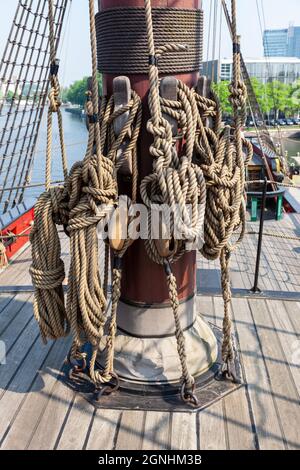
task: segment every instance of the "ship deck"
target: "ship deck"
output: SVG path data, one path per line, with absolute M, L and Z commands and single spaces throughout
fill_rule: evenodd
M 68 339 L 42 346 L 37 325 L 32 314 L 33 293 L 28 270 L 31 261 L 30 248 L 26 248 L 0 276 L 0 337 L 6 349 L 6 363 L 0 367 L 0 449 L 120 449 L 168 449 L 300 449 L 300 409 L 299 404 L 300 382 L 300 247 L 299 241 L 265 237 L 262 256 L 260 285 L 265 295 L 251 295 L 248 290 L 252 287 L 257 235 L 247 235 L 241 249 L 234 255 L 232 267 L 233 294 L 232 309 L 238 348 L 241 354 L 241 366 L 245 385 L 201 411 L 177 413 L 144 411 L 95 409 L 90 403 L 59 380 L 70 343 Z M 209 264 L 198 258 L 198 300 L 199 310 L 207 320 L 220 326 L 222 321 L 222 300 L 218 293 L 220 276 L 217 264 Z M 300 216 L 289 215 L 280 223 L 266 221 L 266 230 L 276 230 L 297 237 L 300 232 Z M 63 255 L 68 260 L 68 239 L 62 235 Z M 249 227 L 257 231 L 258 225 L 252 223 Z

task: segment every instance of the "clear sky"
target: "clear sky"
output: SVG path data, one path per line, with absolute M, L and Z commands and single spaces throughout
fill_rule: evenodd
M 254 57 L 263 55 L 262 40 L 257 11 L 257 3 L 260 9 L 263 2 L 266 18 L 266 28 L 287 28 L 289 24 L 300 25 L 300 0 L 237 0 L 238 6 L 238 21 L 239 31 L 242 36 L 242 48 L 245 57 Z M 88 19 L 88 0 L 72 0 L 60 53 L 61 63 L 61 85 L 67 85 L 77 79 L 90 74 L 89 30 Z M 0 53 L 1 57 L 18 0 L 0 0 L 1 7 L 0 26 Z M 207 45 L 210 45 L 208 57 L 212 58 L 212 39 L 208 41 L 208 31 L 210 7 L 215 0 L 203 0 L 206 27 L 205 58 L 207 57 Z M 229 57 L 231 53 L 231 45 L 224 18 L 223 19 L 223 33 L 221 39 L 221 57 Z M 220 36 L 218 31 L 216 38 L 216 57 L 219 57 L 219 42 Z

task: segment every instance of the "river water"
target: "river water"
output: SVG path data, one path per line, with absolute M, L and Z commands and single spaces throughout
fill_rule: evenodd
M 65 141 L 69 168 L 78 160 L 82 160 L 85 154 L 88 134 L 84 120 L 62 109 L 64 128 Z M 46 149 L 46 125 L 47 117 L 45 112 L 39 135 L 32 176 L 32 184 L 44 182 Z M 54 122 L 53 143 L 52 170 L 52 181 L 62 180 L 63 176 L 59 146 L 59 138 L 56 120 L 56 116 L 53 115 Z M 288 151 L 289 156 L 296 156 L 300 149 L 300 140 L 298 140 L 288 137 L 284 139 L 284 150 Z M 26 191 L 27 196 L 37 197 L 43 190 L 43 188 L 31 188 Z
M 62 111 L 64 130 L 64 135 L 67 154 L 68 164 L 69 169 L 77 161 L 83 159 L 86 149 L 88 134 L 85 123 L 85 120 L 67 112 L 62 107 Z M 39 135 L 32 176 L 32 184 L 44 182 L 46 153 L 47 129 L 46 123 L 47 119 L 46 112 L 45 111 L 39 134 Z M 54 124 L 53 139 L 53 145 L 52 164 L 51 168 L 52 172 L 52 181 L 63 180 L 63 175 L 59 142 L 59 138 L 56 115 L 53 115 Z M 43 188 L 29 188 L 25 194 L 36 197 L 42 192 Z

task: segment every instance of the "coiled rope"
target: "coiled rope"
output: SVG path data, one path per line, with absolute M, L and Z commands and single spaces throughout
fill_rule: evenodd
M 221 112 L 219 103 L 212 91 L 209 98 L 198 95 L 195 90 L 190 90 L 178 80 L 178 102 L 167 102 L 159 98 L 157 59 L 165 52 L 183 50 L 184 45 L 168 44 L 155 51 L 150 0 L 145 0 L 145 9 L 149 49 L 149 77 L 150 83 L 149 106 L 152 117 L 148 124 L 148 131 L 154 135 L 154 141 L 150 151 L 154 158 L 153 173 L 142 180 L 141 189 L 142 199 L 146 205 L 166 203 L 173 207 L 174 202 L 179 203 L 180 211 L 178 220 L 192 228 L 184 235 L 185 243 L 200 235 L 199 230 L 204 221 L 204 244 L 201 248 L 201 253 L 208 259 L 220 259 L 224 311 L 222 356 L 224 364 L 222 370 L 223 374 L 234 379 L 233 364 L 233 349 L 231 333 L 231 319 L 229 307 L 231 296 L 229 272 L 230 254 L 238 245 L 242 239 L 245 231 L 245 168 L 252 156 L 252 145 L 242 138 L 241 131 L 246 115 L 246 88 L 240 77 L 240 55 L 239 42 L 236 33 L 236 0 L 232 0 L 232 12 L 235 35 L 233 48 L 234 56 L 234 77 L 230 89 L 231 94 L 230 98 L 234 109 L 234 135 L 230 135 L 232 129 L 228 126 L 221 130 Z M 174 313 L 179 354 L 181 362 L 184 387 L 182 395 L 192 404 L 197 404 L 193 391 L 194 378 L 188 373 L 183 334 L 177 315 L 178 304 L 176 280 L 171 271 L 170 264 L 178 259 L 186 249 L 182 240 L 175 244 L 175 251 L 166 258 L 161 257 L 154 241 L 150 239 L 145 242 L 148 254 L 154 262 L 165 265 L 171 303 Z M 163 111 L 176 119 L 186 141 L 185 156 L 179 158 L 173 139 L 170 125 L 163 117 Z M 206 199 L 205 218 L 201 210 L 194 209 L 192 220 L 186 217 L 186 204 L 199 204 L 202 209 Z M 243 227 L 238 240 L 233 244 L 231 240 L 234 233 L 239 227 Z M 213 118 L 213 128 L 206 126 L 207 118 Z M 246 154 L 244 159 L 243 146 Z
M 109 382 L 116 377 L 113 371 L 113 350 L 116 327 L 116 317 L 117 305 L 120 294 L 121 272 L 121 259 L 131 241 L 126 239 L 123 246 L 115 255 L 116 259 L 113 274 L 112 306 L 107 338 L 106 363 L 103 373 L 95 369 L 95 362 L 100 341 L 104 334 L 104 327 L 107 321 L 107 298 L 108 258 L 109 250 L 106 250 L 106 270 L 104 284 L 100 278 L 98 260 L 98 249 L 97 226 L 118 203 L 117 170 L 123 162 L 117 161 L 117 153 L 126 141 L 126 148 L 122 156 L 123 160 L 132 155 L 133 168 L 132 200 L 136 200 L 137 184 L 136 146 L 141 126 L 141 100 L 133 91 L 131 102 L 115 113 L 113 97 L 107 104 L 103 98 L 100 113 L 98 108 L 97 59 L 94 2 L 89 0 L 90 25 L 92 58 L 92 91 L 88 97 L 87 110 L 89 121 L 89 133 L 87 149 L 83 161 L 74 164 L 68 176 L 65 170 L 65 187 L 48 189 L 38 200 L 35 210 L 35 225 L 31 235 L 33 262 L 30 270 L 35 288 L 35 315 L 38 321 L 43 339 L 58 339 L 72 331 L 73 343 L 69 358 L 76 364 L 74 372 L 86 367 L 86 356 L 81 350 L 82 344 L 89 342 L 93 348 L 92 358 L 90 362 L 90 376 L 96 386 Z M 70 239 L 70 254 L 71 262 L 66 307 L 64 300 L 62 285 L 65 275 L 60 253 L 60 244 L 56 224 L 64 224 Z M 129 112 L 129 118 L 118 136 L 114 135 L 113 120 L 125 112 Z M 47 165 L 46 180 L 50 182 L 51 152 L 47 152 Z M 52 112 L 56 112 L 59 107 L 58 88 L 50 96 L 55 98 L 56 107 L 51 107 Z M 51 14 L 53 0 L 49 0 L 49 28 L 51 36 L 53 18 Z M 82 361 L 82 368 L 78 365 Z
M 32 264 L 30 271 L 35 289 L 34 314 L 39 324 L 42 338 L 45 343 L 47 339 L 55 339 L 69 334 L 69 324 L 66 314 L 62 284 L 65 277 L 64 265 L 61 259 L 61 253 L 59 237 L 56 224 L 67 224 L 68 216 L 68 209 L 66 201 L 67 193 L 65 187 L 51 187 L 52 138 L 53 130 L 53 114 L 57 114 L 63 172 L 66 181 L 68 176 L 66 152 L 64 142 L 60 95 L 60 87 L 58 78 L 59 64 L 56 58 L 56 50 L 54 26 L 53 0 L 48 0 L 49 35 L 50 55 L 50 86 L 47 125 L 46 169 L 45 182 L 46 192 L 40 196 L 35 206 L 35 222 L 29 238 L 32 245 Z
M 120 296 L 123 256 L 132 240 L 126 239 L 120 249 L 114 251 L 114 263 L 112 285 L 112 305 L 110 319 L 107 312 L 107 288 L 109 252 L 106 248 L 106 270 L 103 283 L 99 275 L 97 226 L 118 203 L 117 171 L 123 160 L 133 155 L 132 198 L 128 206 L 137 200 L 137 142 L 141 126 L 142 113 L 140 98 L 133 92 L 129 105 L 115 112 L 113 96 L 108 102 L 102 100 L 100 112 L 98 95 L 96 35 L 94 16 L 94 0 L 89 0 L 92 64 L 92 90 L 88 97 L 87 108 L 89 123 L 89 136 L 86 154 L 83 161 L 76 163 L 67 175 L 62 130 L 60 136 L 65 182 L 63 187 L 49 188 L 51 163 L 51 144 L 47 146 L 46 192 L 40 197 L 36 207 L 36 222 L 31 237 L 33 252 L 32 276 L 35 287 L 35 315 L 39 323 L 44 341 L 65 336 L 71 329 L 74 340 L 69 359 L 75 362 L 74 372 L 85 368 L 86 356 L 82 351 L 82 344 L 89 342 L 93 349 L 89 372 L 96 387 L 116 381 L 114 389 L 119 385 L 113 366 L 117 307 Z M 234 77 L 230 92 L 235 118 L 234 135 L 228 126 L 222 131 L 220 105 L 212 92 L 209 98 L 201 97 L 177 79 L 178 98 L 174 101 L 160 98 L 158 60 L 162 55 L 172 52 L 185 51 L 185 44 L 166 44 L 156 49 L 154 41 L 151 0 L 145 0 L 145 14 L 149 53 L 149 107 L 151 115 L 147 127 L 154 139 L 149 151 L 153 157 L 153 172 L 143 179 L 140 186 L 141 198 L 149 210 L 164 203 L 176 212 L 171 224 L 171 237 L 168 256 L 162 256 L 156 241 L 150 238 L 145 242 L 147 252 L 151 259 L 164 267 L 171 305 L 174 313 L 175 333 L 182 372 L 182 399 L 193 406 L 199 406 L 194 391 L 195 381 L 188 369 L 184 336 L 178 313 L 178 297 L 176 279 L 170 266 L 187 250 L 198 248 L 207 259 L 220 258 L 224 304 L 223 341 L 222 352 L 224 364 L 223 373 L 228 377 L 234 378 L 232 363 L 233 353 L 229 305 L 231 297 L 229 274 L 230 254 L 241 240 L 245 230 L 245 167 L 252 155 L 252 146 L 241 138 L 241 128 L 245 115 L 245 88 L 240 79 L 239 43 L 236 35 L 235 0 L 232 0 L 232 13 L 234 20 Z M 60 223 L 70 236 L 71 261 L 67 302 L 65 307 L 62 285 L 65 276 L 57 228 Z M 50 112 L 59 112 L 59 88 L 56 74 L 51 73 Z M 106 358 L 103 372 L 94 368 L 100 341 L 104 337 L 106 323 L 109 329 L 106 338 Z M 123 112 L 129 112 L 129 118 L 117 137 L 114 132 L 113 121 Z M 165 114 L 176 120 L 180 131 L 175 137 Z M 231 242 L 234 232 L 241 227 L 241 233 L 235 245 Z M 49 0 L 49 23 L 53 22 L 53 0 Z M 212 129 L 207 126 L 208 117 L 214 122 Z M 51 124 L 49 119 L 48 136 L 51 143 Z M 178 140 L 184 142 L 179 151 L 177 145 Z M 122 159 L 117 158 L 122 148 Z M 101 393 L 107 388 L 102 386 Z M 204 241 L 202 231 L 204 225 Z
M 234 113 L 234 132 L 231 136 L 231 128 L 227 125 L 223 131 L 220 124 L 221 120 L 220 103 L 212 91 L 210 100 L 196 95 L 199 112 L 199 130 L 195 146 L 195 150 L 197 161 L 205 176 L 207 188 L 207 199 L 204 228 L 205 243 L 201 250 L 204 257 L 210 260 L 220 258 L 221 274 L 221 282 L 224 305 L 223 334 L 222 354 L 223 364 L 222 372 L 227 377 L 235 380 L 233 361 L 234 357 L 231 332 L 232 326 L 230 311 L 231 292 L 229 270 L 231 252 L 235 250 L 243 238 L 245 231 L 246 196 L 245 191 L 245 169 L 252 157 L 253 151 L 251 143 L 242 138 L 241 129 L 246 119 L 246 87 L 241 80 L 240 61 L 240 45 L 236 30 L 236 1 L 232 0 L 233 38 L 233 80 L 230 86 L 230 98 Z M 213 129 L 205 127 L 203 123 L 208 116 L 213 116 Z M 237 241 L 232 242 L 233 235 L 241 227 Z
M 148 70 L 147 55 L 148 44 L 144 8 L 140 7 L 107 8 L 96 15 L 96 22 L 98 45 L 98 63 L 99 71 L 104 73 L 131 74 L 147 74 Z M 199 9 L 153 8 L 152 13 L 154 29 L 157 33 L 156 42 L 157 48 L 171 43 L 175 44 L 183 42 L 188 46 L 188 50 L 172 51 L 160 58 L 160 72 L 168 74 L 199 70 L 203 57 L 203 11 Z
M 173 239 L 177 240 L 176 233 L 183 233 L 184 242 L 199 243 L 204 219 L 206 195 L 205 180 L 201 169 L 192 162 L 194 143 L 196 134 L 197 112 L 196 103 L 192 93 L 184 84 L 178 81 L 178 103 L 173 103 L 166 100 L 161 100 L 159 94 L 159 83 L 158 58 L 171 51 L 181 51 L 185 49 L 185 45 L 175 44 L 167 44 L 158 49 L 155 49 L 152 15 L 151 0 L 145 0 L 145 12 L 149 53 L 149 75 L 150 89 L 148 102 L 151 116 L 147 126 L 154 139 L 149 151 L 154 158 L 152 174 L 143 179 L 140 189 L 142 200 L 149 210 L 156 204 L 167 204 L 176 215 L 171 231 Z M 171 263 L 177 260 L 184 252 L 186 248 L 185 243 L 175 243 L 175 251 L 166 257 L 161 256 L 154 240 L 150 237 L 145 242 L 147 253 L 153 261 L 165 267 L 169 296 L 174 315 L 176 340 L 182 371 L 182 398 L 193 406 L 197 406 L 198 402 L 193 392 L 195 382 L 188 370 L 185 344 L 185 340 L 178 313 L 179 306 L 176 279 L 171 270 Z M 185 155 L 179 157 L 173 138 L 171 125 L 163 116 L 163 110 L 172 117 L 176 117 L 182 127 L 182 133 L 186 140 Z M 187 204 L 191 205 L 191 214 L 188 213 Z M 181 122 L 184 115 L 185 121 Z

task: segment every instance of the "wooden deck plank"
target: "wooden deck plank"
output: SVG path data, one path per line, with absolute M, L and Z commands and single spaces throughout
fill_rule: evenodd
M 285 301 L 284 303 L 285 311 L 286 311 L 290 321 L 297 336 L 297 340 L 300 340 L 300 317 L 299 313 L 300 309 L 300 302 L 291 302 Z M 300 351 L 299 349 L 298 351 L 299 344 L 295 342 L 294 347 L 294 352 Z M 300 364 L 300 354 L 297 354 L 299 366 Z
M 299 396 L 295 387 L 295 384 L 290 375 L 290 370 L 282 351 L 277 332 L 274 328 L 266 302 L 253 299 L 250 304 L 260 341 L 262 353 L 267 366 L 272 392 L 274 395 L 280 419 L 284 439 L 287 445 L 291 449 L 300 449 L 300 434 L 299 423 L 300 419 Z
M 84 448 L 94 411 L 94 407 L 84 398 L 81 395 L 77 394 L 66 422 L 56 448 L 59 450 L 80 450 Z
M 231 393 L 224 398 L 223 399 L 223 414 L 225 422 L 225 426 L 226 444 L 229 449 L 254 449 L 254 442 L 248 404 L 245 389 L 243 388 Z M 222 328 L 224 306 L 223 299 L 219 297 L 213 299 L 213 303 L 215 311 L 215 320 L 218 327 Z M 233 322 L 233 333 L 235 328 L 235 322 Z M 238 404 L 238 412 L 237 409 L 237 402 Z
M 57 380 L 50 399 L 34 433 L 28 446 L 28 450 L 52 450 L 55 446 L 67 415 L 75 397 L 75 393 L 71 389 L 61 382 Z
M 0 274 L 0 285 L 6 286 L 14 283 L 20 279 L 24 278 L 25 273 L 30 278 L 28 272 L 30 265 L 32 261 L 31 256 L 31 248 L 29 243 L 24 250 L 14 259 L 12 263 L 7 266 Z
M 143 441 L 143 450 L 169 450 L 170 448 L 171 431 L 170 427 L 171 423 L 171 417 L 170 413 L 164 412 L 156 412 L 148 411 L 146 415 L 145 424 L 145 429 Z
M 28 302 L 22 302 L 17 299 L 17 295 L 8 305 L 6 310 L 1 317 L 0 321 L 1 329 L 1 339 L 4 343 L 6 348 L 7 354 L 25 328 L 31 323 L 33 328 L 34 322 L 29 320 L 33 320 L 32 305 L 30 301 L 30 296 L 27 297 Z M 24 298 L 25 300 L 26 296 L 22 295 L 24 296 L 19 298 Z M 37 327 L 36 330 L 37 333 Z
M 223 414 L 223 405 L 221 399 L 207 408 L 200 412 L 199 418 L 200 428 L 200 450 L 226 450 L 227 447 L 226 442 L 225 424 Z
M 17 340 L 9 351 L 6 358 L 6 365 L 1 366 L 0 373 L 0 399 L 5 392 L 6 388 L 10 382 L 17 371 L 24 369 L 24 364 L 27 359 L 28 355 L 30 356 L 40 349 L 42 349 L 41 344 L 38 339 L 39 335 L 36 323 L 33 318 L 29 323 L 27 327 L 23 330 L 22 334 Z M 32 349 L 34 349 L 34 353 L 32 353 Z
M 242 361 L 243 371 L 247 385 L 253 413 L 253 417 L 258 438 L 259 448 L 263 450 L 281 449 L 285 448 L 281 431 L 278 414 L 270 388 L 268 373 L 260 350 L 260 346 L 251 314 L 248 301 L 245 299 L 232 299 L 233 309 L 240 347 L 242 352 Z
M 295 331 L 287 313 L 284 302 L 280 301 L 266 301 L 270 312 L 270 317 L 278 336 L 281 345 L 282 359 L 289 366 L 291 379 L 294 383 L 300 399 L 300 371 L 299 364 L 296 363 L 294 358 L 295 350 L 299 342 L 298 340 L 300 332 L 299 330 Z M 298 316 L 300 316 L 300 307 L 298 311 Z
M 231 450 L 255 450 L 255 445 L 253 431 L 249 411 L 245 388 L 243 387 L 226 396 L 223 400 L 224 407 L 223 412 L 227 428 L 228 444 L 228 448 Z
M 11 423 L 11 427 L 1 447 L 2 449 L 11 450 L 22 450 L 26 449 L 46 407 L 49 400 L 51 400 L 52 392 L 57 379 L 57 376 L 70 346 L 69 341 L 63 340 L 55 343 L 44 364 L 42 370 L 40 370 L 22 406 L 13 423 Z
M 127 410 L 123 411 L 120 424 L 120 428 L 117 439 L 116 446 L 116 450 L 141 450 L 142 448 L 144 430 L 145 426 L 145 422 L 146 412 L 140 411 L 135 411 Z
M 12 295 L 5 298 L 7 299 L 11 298 L 9 302 L 3 303 L 3 309 L 0 315 L 0 334 L 1 340 L 4 331 L 13 321 L 20 312 L 22 308 L 24 308 L 26 302 L 30 302 L 31 294 L 21 293 L 17 295 Z M 23 313 L 18 321 L 23 317 Z
M 117 441 L 117 436 L 122 416 L 122 412 L 117 410 L 101 410 L 96 411 L 93 421 L 89 437 L 87 443 L 86 450 L 110 450 L 114 449 L 115 445 L 115 441 Z
M 12 295 L 6 294 L 1 294 L 0 297 L 0 320 L 1 318 L 2 312 L 5 311 L 6 308 L 8 304 L 12 301 L 13 297 Z
M 171 450 L 179 450 L 183 449 L 190 450 L 197 450 L 198 446 L 198 434 L 196 425 L 197 417 L 196 413 L 181 413 L 174 412 L 172 415 L 170 430 L 171 430 L 171 444 L 170 446 Z
M 5 379 L 5 384 L 2 397 L 0 403 L 0 436 L 4 437 L 4 433 L 8 430 L 11 422 L 15 416 L 26 397 L 38 372 L 49 352 L 51 347 L 50 343 L 42 348 L 40 342 L 35 342 L 30 351 L 23 362 L 21 362 L 22 366 L 18 370 L 16 374 L 8 384 Z M 3 366 L 4 370 L 10 369 L 9 354 L 8 359 L 7 366 Z M 6 373 L 4 378 L 7 379 L 8 374 Z M 27 334 L 25 334 L 25 335 L 27 339 Z

